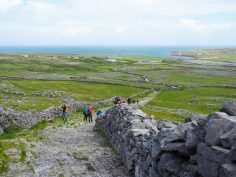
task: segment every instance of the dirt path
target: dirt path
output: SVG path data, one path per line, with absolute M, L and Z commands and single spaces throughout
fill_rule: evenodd
M 130 107 L 137 108 L 141 106 L 145 106 L 145 104 L 146 104 L 155 98 L 159 93 L 158 91 L 155 91 L 153 92 L 146 97 L 139 100 L 139 102 L 134 104 L 130 104 Z
M 128 175 L 118 156 L 113 153 L 110 148 L 105 145 L 105 140 L 102 138 L 93 130 L 95 124 L 84 124 L 75 128 L 57 127 L 57 128 L 50 126 L 43 130 L 41 133 L 42 140 L 37 142 L 28 142 L 27 153 L 26 152 L 27 157 L 24 162 L 10 164 L 9 172 L 4 176 L 15 177 L 34 177 L 38 176 L 47 177 L 51 176 L 66 177 L 128 177 Z

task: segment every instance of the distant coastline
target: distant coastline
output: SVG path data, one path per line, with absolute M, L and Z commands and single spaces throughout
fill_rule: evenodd
M 0 47 L 0 53 L 11 54 L 15 54 L 13 53 L 20 54 L 72 54 L 93 55 L 111 55 L 132 56 L 154 57 L 169 59 L 168 58 L 172 59 L 185 58 L 189 58 L 189 56 L 178 55 L 180 54 L 176 51 L 182 51 L 201 50 L 206 49 L 221 48 L 225 48 L 223 47 L 216 46 L 190 47 L 103 47 L 105 46 L 99 47 L 87 47 L 89 46 L 83 47 L 71 47 L 65 46 L 67 47 L 59 46 L 55 47 L 51 46 L 46 47 L 35 47 L 29 46 L 19 47 L 15 46 L 17 47 Z

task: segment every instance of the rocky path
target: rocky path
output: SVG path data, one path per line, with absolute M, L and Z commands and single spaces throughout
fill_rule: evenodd
M 84 124 L 75 128 L 68 128 L 64 126 L 60 127 L 56 127 L 50 126 L 40 132 L 41 140 L 37 142 L 28 142 L 26 157 L 26 161 L 10 164 L 9 171 L 5 176 L 13 177 L 34 177 L 38 176 L 47 177 L 51 176 L 66 177 L 127 177 L 129 176 L 118 155 L 113 154 L 109 147 L 106 147 L 105 140 L 94 131 L 94 124 Z

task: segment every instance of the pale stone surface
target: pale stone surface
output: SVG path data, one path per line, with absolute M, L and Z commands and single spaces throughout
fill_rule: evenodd
M 107 177 L 129 177 L 129 175 L 122 163 L 119 156 L 112 153 L 110 148 L 105 145 L 105 141 L 97 133 L 93 131 L 93 124 L 83 124 L 85 125 L 74 128 L 58 127 L 54 129 L 51 127 L 47 128 L 40 133 L 43 138 L 42 141 L 32 143 L 36 146 L 27 146 L 26 159 L 23 163 L 11 163 L 8 172 L 5 176 L 24 177 L 39 177 L 37 176 L 47 177 L 63 175 L 65 177 L 77 176 L 86 177 L 96 176 Z M 8 153 L 18 153 L 18 149 L 10 149 Z

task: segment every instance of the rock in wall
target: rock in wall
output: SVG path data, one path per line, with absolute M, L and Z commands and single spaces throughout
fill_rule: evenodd
M 131 174 L 136 177 L 236 177 L 236 117 L 232 113 L 234 103 L 225 103 L 222 107 L 223 112 L 217 112 L 210 115 L 193 119 L 186 119 L 186 123 L 166 122 L 159 123 L 148 117 L 143 112 L 124 106 L 115 106 L 107 110 L 106 114 L 97 118 L 96 123 L 96 128 L 101 129 L 106 133 L 108 138 L 121 156 L 123 162 Z M 224 112 L 229 112 L 228 108 L 231 111 L 229 115 Z

